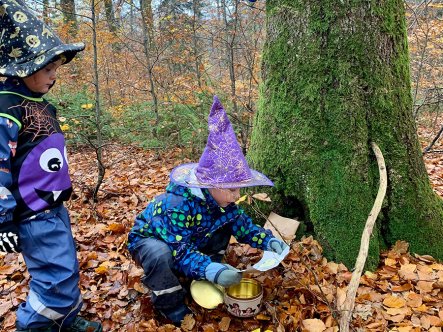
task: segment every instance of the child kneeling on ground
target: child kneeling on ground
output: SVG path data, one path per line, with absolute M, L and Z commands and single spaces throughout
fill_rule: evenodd
M 175 324 L 180 324 L 186 314 L 192 313 L 185 303 L 185 292 L 178 277 L 183 276 L 195 280 L 207 280 L 226 287 L 239 283 L 243 274 L 231 265 L 220 263 L 232 235 L 241 243 L 246 243 L 256 248 L 273 251 L 279 254 L 286 248 L 286 244 L 273 236 L 272 232 L 254 224 L 249 216 L 234 203 L 240 198 L 240 187 L 262 186 L 273 186 L 272 182 L 265 176 L 249 167 L 238 143 L 234 131 L 218 98 L 214 96 L 214 101 L 208 118 L 209 132 L 207 144 L 198 163 L 184 164 L 177 167 L 170 174 L 171 181 L 164 193 L 154 198 L 143 212 L 136 217 L 135 224 L 129 234 L 128 248 L 133 258 L 143 268 L 145 275 L 142 282 L 152 291 L 152 300 L 154 307 Z

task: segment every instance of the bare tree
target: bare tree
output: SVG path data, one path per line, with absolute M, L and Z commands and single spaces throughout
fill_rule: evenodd
M 97 140 L 95 144 L 96 156 L 97 157 L 98 175 L 96 186 L 93 195 L 93 200 L 96 202 L 98 199 L 97 195 L 100 187 L 103 181 L 106 169 L 103 162 L 103 150 L 102 127 L 102 118 L 100 100 L 100 87 L 98 69 L 97 35 L 97 24 L 96 5 L 96 1 L 92 0 L 91 5 L 92 36 L 93 54 L 94 59 L 93 62 L 94 79 L 95 95 L 95 122 L 97 129 Z
M 114 8 L 113 1 L 111 0 L 104 0 L 105 11 L 106 19 L 108 26 L 110 32 L 115 33 L 117 29 L 117 25 Z
M 74 35 L 78 29 L 78 23 L 77 19 L 76 12 L 75 0 L 60 0 L 60 6 L 63 13 L 64 22 L 69 25 L 70 23 L 71 31 Z
M 153 71 L 154 67 L 152 60 L 152 57 L 154 45 L 154 26 L 153 28 L 154 21 L 153 16 L 152 5 L 151 0 L 140 0 L 140 7 L 142 19 L 143 42 L 143 46 L 146 64 L 147 73 L 150 87 L 149 91 L 153 102 L 153 110 L 156 117 L 155 124 L 153 129 L 153 133 L 154 137 L 157 137 L 157 127 L 159 123 L 159 116 L 158 101 Z
M 201 9 L 201 0 L 193 0 L 192 3 L 193 8 L 192 29 L 193 49 L 195 65 L 195 72 L 198 85 L 200 89 L 202 86 L 202 82 L 200 67 L 202 63 L 200 59 L 202 53 L 201 46 L 199 42 L 198 30 L 201 23 L 201 16 L 202 18 Z
M 43 0 L 43 10 L 42 14 L 43 20 L 47 25 L 49 22 L 49 0 Z

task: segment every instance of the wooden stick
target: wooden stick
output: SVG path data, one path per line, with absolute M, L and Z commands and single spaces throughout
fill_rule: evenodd
M 368 255 L 369 244 L 372 231 L 383 202 L 386 193 L 387 185 L 387 176 L 384 158 L 379 148 L 375 143 L 371 143 L 371 145 L 376 157 L 379 170 L 380 178 L 379 189 L 374 204 L 366 222 L 362 235 L 360 249 L 350 283 L 347 290 L 346 300 L 345 300 L 341 309 L 340 328 L 340 332 L 348 332 L 350 323 L 352 318 L 352 314 L 354 307 L 356 293 L 360 282 L 360 278 Z

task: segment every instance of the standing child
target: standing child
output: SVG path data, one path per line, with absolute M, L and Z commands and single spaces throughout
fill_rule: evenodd
M 77 316 L 82 306 L 82 301 L 79 286 L 79 269 L 74 240 L 72 236 L 69 215 L 62 202 L 69 199 L 72 189 L 69 175 L 64 138 L 56 117 L 56 109 L 42 97 L 55 83 L 57 69 L 72 60 L 76 53 L 84 49 L 84 43 L 65 44 L 19 0 L 0 0 L 0 75 L 8 77 L 0 86 L 0 252 L 22 252 L 31 278 L 27 300 L 18 307 L 16 325 L 17 332 L 58 331 L 102 331 L 101 325 Z
M 232 235 L 240 242 L 249 244 L 254 247 L 273 251 L 279 254 L 287 247 L 285 243 L 275 238 L 270 231 L 253 224 L 251 218 L 234 203 L 240 196 L 240 188 L 263 185 L 272 186 L 273 184 L 266 176 L 249 168 L 238 143 L 234 131 L 218 98 L 214 96 L 214 100 L 209 116 L 209 134 L 206 147 L 198 163 L 180 165 L 170 173 L 171 182 L 164 193 L 154 198 L 137 218 L 129 235 L 128 248 L 135 261 L 142 266 L 145 274 L 143 281 L 146 286 L 152 290 L 152 301 L 156 309 L 177 325 L 190 310 L 184 303 L 184 290 L 177 277 L 181 275 L 191 279 L 200 280 L 205 279 L 225 287 L 239 283 L 242 277 L 241 272 L 230 265 L 221 263 L 221 259 Z

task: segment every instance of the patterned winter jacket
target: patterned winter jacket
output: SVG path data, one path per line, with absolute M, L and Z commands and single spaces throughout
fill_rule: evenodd
M 154 237 L 167 243 L 173 254 L 174 268 L 188 277 L 197 280 L 205 279 L 205 269 L 211 262 L 210 257 L 200 252 L 198 248 L 203 248 L 211 239 L 212 235 L 223 226 L 231 227 L 232 235 L 241 243 L 246 243 L 256 248 L 265 249 L 269 241 L 273 236 L 271 232 L 253 224 L 252 220 L 238 205 L 232 204 L 224 208 L 220 207 L 212 197 L 207 189 L 201 189 L 204 199 L 195 195 L 189 188 L 170 183 L 166 189 L 166 192 L 154 198 L 143 212 L 137 216 L 133 227 L 129 234 L 128 248 L 131 253 L 137 242 L 144 237 Z
M 0 84 L 0 224 L 12 221 L 18 222 L 37 213 L 57 206 L 69 198 L 72 191 L 66 154 L 65 140 L 62 131 L 56 118 L 56 108 L 38 94 L 31 92 L 20 79 L 9 78 L 4 82 Z

